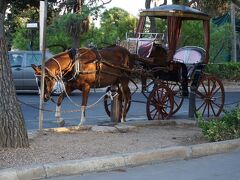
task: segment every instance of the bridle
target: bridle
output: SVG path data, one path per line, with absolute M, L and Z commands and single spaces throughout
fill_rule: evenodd
M 49 68 L 45 66 L 45 69 L 47 73 L 45 73 L 45 78 L 47 78 L 52 81 L 53 80 L 54 80 L 58 83 L 61 83 L 62 87 L 63 85 L 64 87 L 63 78 L 67 73 L 71 71 L 73 66 L 74 66 L 74 62 L 70 60 L 70 61 L 66 68 L 64 69 L 63 70 L 60 64 L 57 59 L 56 59 L 53 57 L 48 60 L 52 60 L 57 64 L 59 71 L 59 73 L 57 74 L 52 73 L 52 72 Z M 42 76 L 40 75 L 36 75 L 35 73 L 36 80 L 38 87 L 39 93 L 40 95 L 40 86 L 38 82 L 39 80 L 39 76 Z M 51 97 L 50 95 L 50 99 L 52 99 Z M 52 90 L 51 94 L 53 92 Z

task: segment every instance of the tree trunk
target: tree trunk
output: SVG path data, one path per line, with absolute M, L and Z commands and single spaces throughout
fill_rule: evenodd
M 15 148 L 22 147 L 28 147 L 29 145 L 27 131 L 25 127 L 25 123 L 23 117 L 20 106 L 18 103 L 16 96 L 16 93 L 13 81 L 12 74 L 9 61 L 8 62 L 7 49 L 6 44 L 4 36 L 4 30 L 3 23 L 5 15 L 5 10 L 1 8 L 0 17 L 0 147 L 11 147 Z M 4 5 L 5 1 L 0 1 L 4 3 L 0 5 Z
M 80 46 L 80 36 L 78 35 L 76 36 L 72 36 L 72 48 L 79 48 Z
M 150 33 L 155 33 L 156 31 L 156 23 L 155 18 L 151 17 L 149 17 L 150 23 L 150 31 L 149 29 Z M 145 3 L 145 8 L 148 9 L 150 8 L 151 0 L 146 0 Z

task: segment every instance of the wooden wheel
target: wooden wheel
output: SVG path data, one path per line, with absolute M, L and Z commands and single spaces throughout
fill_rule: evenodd
M 159 120 L 163 119 L 167 119 L 172 115 L 174 103 L 172 91 L 167 86 L 163 84 L 160 84 L 156 86 L 155 87 L 150 94 L 147 100 L 146 110 L 148 119 L 151 120 L 159 119 Z
M 111 115 L 111 100 L 109 96 L 107 95 L 105 95 L 104 98 L 104 107 L 105 111 L 110 118 Z M 121 92 L 122 91 L 118 90 L 119 98 L 119 102 L 118 100 L 119 104 L 119 107 L 121 107 L 120 111 L 118 112 L 120 112 L 119 117 L 120 117 L 119 120 L 121 119 L 121 114 L 123 107 L 124 100 L 123 102 Z M 127 111 L 128 112 L 131 105 L 131 95 L 130 97 L 130 101 L 128 102 Z M 106 92 L 110 91 L 111 87 L 108 87 L 106 90 Z
M 196 112 L 198 112 L 204 117 L 219 116 L 223 109 L 225 98 L 224 86 L 220 80 L 214 76 L 207 75 L 203 75 L 203 76 L 200 81 L 199 85 L 196 92 Z
M 176 113 L 181 107 L 183 103 L 184 99 L 184 95 L 183 97 L 182 92 L 180 86 L 181 88 L 181 84 L 178 82 L 164 81 L 164 85 L 165 83 L 171 90 L 173 94 L 174 105 L 172 115 Z

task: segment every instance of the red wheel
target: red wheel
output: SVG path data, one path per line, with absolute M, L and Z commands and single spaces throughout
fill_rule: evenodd
M 200 81 L 199 85 L 196 92 L 196 112 L 198 112 L 204 117 L 219 116 L 223 109 L 225 98 L 224 86 L 223 85 L 221 81 L 217 78 L 213 76 L 207 75 L 203 75 L 203 76 Z
M 170 88 L 173 94 L 174 105 L 172 115 L 176 113 L 181 107 L 183 103 L 184 99 L 184 96 L 182 94 L 180 86 L 181 88 L 181 84 L 179 82 L 165 81 L 164 80 L 164 84 Z
M 105 111 L 110 118 L 111 112 L 111 100 L 109 96 L 107 95 L 105 95 L 104 98 L 104 107 Z M 124 101 L 122 99 L 121 91 L 118 91 L 119 95 L 119 107 L 122 107 L 120 110 L 124 107 L 123 106 Z M 130 101 L 128 102 L 127 111 L 128 112 L 131 105 L 131 95 L 130 97 Z M 106 92 L 110 91 L 111 87 L 108 87 L 106 90 Z M 119 116 L 121 116 L 121 110 L 120 112 L 119 110 L 120 114 Z
M 174 103 L 172 91 L 165 85 L 164 84 L 160 84 L 154 88 L 150 94 L 147 100 L 146 110 L 147 112 L 147 116 L 149 120 L 153 120 L 157 119 L 161 120 L 162 119 L 167 119 L 172 115 Z

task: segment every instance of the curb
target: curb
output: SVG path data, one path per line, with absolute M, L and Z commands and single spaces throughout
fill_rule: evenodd
M 71 160 L 62 162 L 45 164 L 32 166 L 27 166 L 19 168 L 12 168 L 0 170 L 0 180 L 14 180 L 37 179 L 41 179 L 53 177 L 58 176 L 64 176 L 84 173 L 89 172 L 103 171 L 110 170 L 123 167 L 129 167 L 152 163 L 162 161 L 168 161 L 173 160 L 195 158 L 215 154 L 228 152 L 233 150 L 240 149 L 240 138 L 238 139 L 230 140 L 218 142 L 187 146 L 179 146 L 150 150 L 142 151 L 134 153 L 128 153 L 98 157 L 82 159 L 83 160 Z

